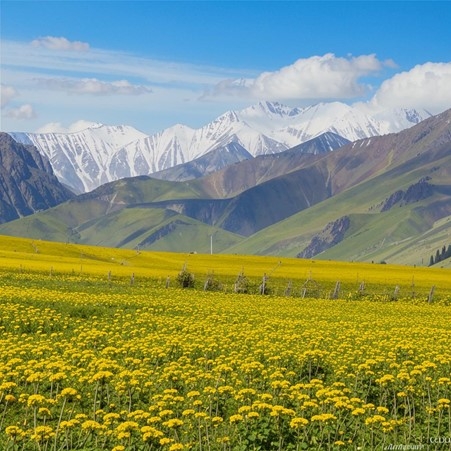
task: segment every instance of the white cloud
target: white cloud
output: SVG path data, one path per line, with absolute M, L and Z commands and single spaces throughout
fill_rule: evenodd
M 330 53 L 323 56 L 315 56 L 297 60 L 294 64 L 284 67 L 277 71 L 271 72 L 264 72 L 254 79 L 240 80 L 233 79 L 223 80 L 210 91 L 206 92 L 205 97 L 211 97 L 227 95 L 245 95 L 252 98 L 271 100 L 276 99 L 343 99 L 356 97 L 365 94 L 369 87 L 359 82 L 360 78 L 377 73 L 385 66 L 392 67 L 394 63 L 390 60 L 385 62 L 379 61 L 374 54 L 343 58 Z
M 74 78 L 77 73 L 84 77 L 103 79 L 105 75 L 109 78 L 113 77 L 119 80 L 127 79 L 140 80 L 142 84 L 158 87 L 169 87 L 174 90 L 183 89 L 195 89 L 200 92 L 205 86 L 211 86 L 226 78 L 238 77 L 243 71 L 173 62 L 169 61 L 161 61 L 117 51 L 110 51 L 93 48 L 88 52 L 65 52 L 63 56 L 59 53 L 40 47 L 32 47 L 13 41 L 2 41 L 2 61 L 12 71 L 23 74 L 36 73 L 45 74 L 52 78 L 56 73 Z
M 83 120 L 79 120 L 66 127 L 60 122 L 54 122 L 48 123 L 41 127 L 36 130 L 36 133 L 75 133 L 86 129 L 95 126 L 99 125 L 98 123 L 90 121 Z
M 6 111 L 5 116 L 11 118 L 15 119 L 22 120 L 34 119 L 36 116 L 36 114 L 31 104 L 24 104 L 17 108 L 13 108 Z
M 1 85 L 0 83 L 0 89 L 1 107 L 2 109 L 8 105 L 11 101 L 12 99 L 18 95 L 18 93 L 14 87 L 6 85 L 2 83 Z
M 63 51 L 67 51 L 84 52 L 88 51 L 90 47 L 88 43 L 83 42 L 79 41 L 70 41 L 64 37 L 59 37 L 48 36 L 44 37 L 41 37 L 32 41 L 31 44 L 34 47 L 42 47 L 50 50 Z
M 135 95 L 146 94 L 152 92 L 150 89 L 142 85 L 134 85 L 125 80 L 121 80 L 110 82 L 101 81 L 95 78 L 72 79 L 66 78 L 41 78 L 36 80 L 40 85 L 52 90 L 61 90 L 73 94 L 107 95 L 115 94 L 122 95 Z
M 416 66 L 409 71 L 399 73 L 395 75 L 390 79 L 384 81 L 374 95 L 368 105 L 372 109 L 381 109 L 401 107 L 418 109 L 421 108 L 428 110 L 431 114 L 437 114 L 451 107 L 451 62 L 445 63 L 435 63 L 429 62 L 424 64 Z

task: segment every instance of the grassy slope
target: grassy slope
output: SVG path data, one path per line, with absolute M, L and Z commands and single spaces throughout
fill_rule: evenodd
M 418 236 L 434 228 L 433 212 L 419 208 L 427 202 L 420 202 L 393 209 L 385 213 L 379 213 L 380 208 L 379 204 L 395 191 L 407 188 L 426 175 L 430 174 L 440 161 L 439 160 L 418 169 L 414 165 L 411 171 L 401 165 L 369 181 L 362 183 L 310 208 L 265 229 L 227 250 L 229 252 L 287 255 L 294 256 L 308 244 L 312 236 L 322 230 L 326 224 L 345 215 L 351 215 L 352 226 L 343 242 L 333 250 L 329 250 L 317 258 L 336 258 L 352 260 L 382 260 L 390 257 L 398 262 L 419 264 L 422 257 L 426 258 L 429 255 L 421 255 L 422 249 L 419 245 Z M 412 253 L 406 252 L 402 260 L 392 253 L 392 246 L 408 238 L 412 238 L 416 251 Z M 435 175 L 432 183 L 446 182 L 443 177 Z M 443 200 L 447 197 L 436 193 L 435 200 Z M 431 238 L 431 245 L 439 240 L 438 236 L 436 240 Z M 441 242 L 439 247 L 446 243 Z M 447 228 L 446 224 L 441 228 Z M 440 237 L 444 236 L 442 231 Z M 380 249 L 379 253 L 374 251 Z
M 162 209 L 140 208 L 131 208 L 117 211 L 86 222 L 76 229 L 71 231 L 67 227 L 64 219 L 59 221 L 49 212 L 44 212 L 6 224 L 1 227 L 3 233 L 7 233 L 13 236 L 27 236 L 38 241 L 38 239 L 113 247 L 120 247 L 132 249 L 136 247 L 148 237 L 169 225 L 171 229 L 155 242 L 150 244 L 140 245 L 141 248 L 179 252 L 210 252 L 210 235 L 214 235 L 214 246 L 215 252 L 219 252 L 237 243 L 242 237 L 215 227 L 209 226 L 193 219 L 176 213 L 170 214 Z

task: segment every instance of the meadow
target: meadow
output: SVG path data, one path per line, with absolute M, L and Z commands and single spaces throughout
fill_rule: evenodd
M 0 450 L 112 450 L 117 451 L 140 450 L 316 450 L 449 449 L 451 445 L 451 279 L 449 270 L 414 267 L 223 255 L 151 253 L 0 238 Z M 182 289 L 177 279 L 183 268 L 194 277 L 194 287 Z M 267 276 L 264 296 L 260 294 L 263 273 Z

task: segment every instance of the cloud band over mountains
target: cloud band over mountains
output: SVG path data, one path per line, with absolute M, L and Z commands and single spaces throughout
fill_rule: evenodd
M 102 97 L 104 111 L 143 112 L 163 110 L 186 113 L 186 122 L 194 111 L 206 111 L 213 106 L 223 111 L 235 108 L 237 103 L 262 100 L 288 101 L 299 106 L 320 101 L 343 100 L 360 104 L 369 110 L 381 110 L 395 107 L 422 108 L 436 114 L 451 106 L 451 62 L 425 62 L 410 69 L 396 73 L 396 63 L 391 60 L 380 60 L 375 54 L 338 56 L 332 53 L 302 58 L 276 70 L 257 73 L 253 70 L 226 68 L 158 60 L 143 56 L 94 48 L 88 42 L 72 41 L 64 37 L 45 36 L 28 42 L 2 41 L 2 116 L 8 120 L 35 120 L 35 129 L 60 121 L 59 109 L 79 115 L 74 120 L 106 120 L 102 118 L 87 117 L 92 111 L 92 97 Z

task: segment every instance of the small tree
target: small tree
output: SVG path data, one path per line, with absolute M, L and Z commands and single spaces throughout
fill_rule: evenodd
M 194 286 L 194 274 L 190 273 L 186 268 L 186 263 L 183 267 L 182 271 L 178 274 L 177 278 L 177 282 L 180 286 L 182 288 L 193 288 Z
M 440 251 L 441 250 L 437 249 L 435 259 L 435 263 L 437 263 L 441 261 L 441 258 Z
M 243 271 L 238 274 L 238 275 L 234 285 L 234 291 L 237 293 L 248 293 L 249 289 L 249 282 Z
M 449 245 L 448 246 L 446 253 L 446 258 L 447 258 L 451 257 L 451 244 Z
M 216 279 L 213 272 L 212 272 L 208 274 L 206 280 L 204 284 L 204 291 L 221 291 L 223 287 L 221 283 Z

